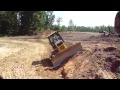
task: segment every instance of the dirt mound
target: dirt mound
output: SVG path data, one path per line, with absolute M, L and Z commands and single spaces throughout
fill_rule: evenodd
M 59 78 L 68 79 L 116 79 L 117 77 L 116 78 L 116 73 L 120 73 L 120 67 L 119 67 L 120 65 L 119 58 L 116 57 L 116 52 L 119 52 L 116 47 L 112 47 L 117 49 L 109 52 L 104 51 L 104 48 L 100 47 L 98 48 L 100 49 L 94 49 L 97 47 L 94 47 L 92 51 L 84 49 L 83 51 L 79 52 L 76 54 L 66 62 L 63 66 L 56 70 L 52 70 L 48 69 L 51 67 L 48 65 L 46 66 L 39 63 L 40 64 L 36 66 L 37 68 L 37 70 L 36 70 L 39 74 L 41 76 L 48 79 Z
M 42 35 L 43 35 L 47 36 L 53 32 L 55 31 L 53 30 L 48 29 L 46 30 L 43 32 L 42 31 Z
M 85 51 L 83 52 L 77 56 L 73 56 L 75 57 L 71 59 L 63 68 L 62 75 L 65 77 L 63 78 L 70 79 L 115 79 L 116 77 L 114 73 L 119 69 L 117 69 L 120 64 L 120 62 L 116 60 L 114 59 L 116 58 L 111 58 L 113 59 L 106 57 L 104 57 L 104 55 L 105 51 L 102 55 L 101 52 L 101 51 L 92 52 L 88 51 Z M 111 60 L 109 59 L 113 60 L 113 62 L 109 61 L 108 60 L 108 59 Z

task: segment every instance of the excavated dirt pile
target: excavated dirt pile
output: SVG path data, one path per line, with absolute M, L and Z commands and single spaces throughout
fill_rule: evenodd
M 116 78 L 115 73 L 120 73 L 120 70 L 119 72 L 118 68 L 120 64 L 120 59 L 115 56 L 116 54 L 116 52 L 119 52 L 120 54 L 120 51 L 110 51 L 108 52 L 104 51 L 104 49 L 99 49 L 97 50 L 93 50 L 92 52 L 86 51 L 83 52 L 77 56 L 73 57 L 65 66 L 63 70 L 63 74 L 65 78 L 78 79 L 78 78 L 83 79 L 114 79 Z
M 55 79 L 59 78 L 70 79 L 115 79 L 117 78 L 115 74 L 116 73 L 120 73 L 119 64 L 120 66 L 120 59 L 116 57 L 117 53 L 120 53 L 120 51 L 116 49 L 112 51 L 103 51 L 107 49 L 108 48 L 100 48 L 98 49 L 93 49 L 93 51 L 85 50 L 81 51 L 76 54 L 71 58 L 63 65 L 59 69 L 55 70 L 51 70 L 49 69 L 51 65 L 47 62 L 49 61 L 44 62 L 44 64 L 42 64 L 38 63 L 40 64 L 35 67 L 37 67 L 36 70 L 39 74 L 41 76 L 47 79 Z M 49 64 L 47 65 L 45 67 L 45 64 Z M 43 66 L 44 65 L 44 68 Z
M 59 68 L 56 70 L 51 70 L 51 64 L 45 65 L 44 64 L 48 63 L 47 60 L 42 64 L 36 65 L 36 70 L 41 77 L 48 79 L 60 79 L 58 78 L 67 79 L 117 79 L 120 72 L 120 51 L 118 38 L 114 37 L 113 38 L 111 37 L 93 36 L 89 36 L 86 34 L 88 36 L 84 37 L 86 36 L 80 38 L 78 34 L 78 37 L 82 45 L 83 49 L 83 51 L 78 52 L 64 64 Z M 66 41 L 69 41 L 65 39 L 66 35 L 65 34 L 67 33 L 62 34 L 62 36 Z M 72 38 L 74 41 L 71 41 L 71 43 L 73 43 L 76 41 L 74 40 L 76 39 Z M 74 37 L 74 35 L 71 34 L 71 38 L 72 37 Z M 112 40 L 108 40 L 109 37 Z

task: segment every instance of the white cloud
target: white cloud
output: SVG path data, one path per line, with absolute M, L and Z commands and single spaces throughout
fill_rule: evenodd
M 61 25 L 65 25 L 68 26 L 69 20 L 72 19 L 75 25 L 80 26 L 99 26 L 103 25 L 107 26 L 110 25 L 114 26 L 114 21 L 116 14 L 118 11 L 54 11 L 54 13 L 57 19 L 57 17 L 61 17 L 63 18 L 63 22 L 62 20 Z M 57 24 L 56 22 L 53 24 Z

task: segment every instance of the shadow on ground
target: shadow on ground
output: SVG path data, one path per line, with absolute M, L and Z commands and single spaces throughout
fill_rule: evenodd
M 44 67 L 49 67 L 47 68 L 51 71 L 54 70 L 58 70 L 60 68 L 64 66 L 64 64 L 68 62 L 68 57 L 67 59 L 67 61 L 66 59 L 63 63 L 62 61 L 62 64 L 56 67 L 53 67 L 53 65 L 49 58 L 45 58 L 47 59 L 43 59 L 40 61 L 34 61 L 33 60 L 32 65 L 42 65 Z
M 45 58 L 47 59 L 43 59 L 40 61 L 34 61 L 33 60 L 32 65 L 42 65 L 44 67 L 52 67 L 52 64 L 49 58 Z
M 74 59 L 73 55 L 74 56 L 73 54 L 72 56 L 68 57 L 61 62 L 59 66 L 53 67 L 53 65 L 50 59 L 49 58 L 43 59 L 39 61 L 34 61 L 33 60 L 32 65 L 42 65 L 44 67 L 48 67 L 49 70 L 57 70 L 62 67 L 64 67 L 64 66 L 69 60 L 69 59 L 73 57 Z

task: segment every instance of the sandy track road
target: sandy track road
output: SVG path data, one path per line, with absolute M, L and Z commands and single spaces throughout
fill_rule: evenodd
M 42 77 L 38 75 L 35 71 L 35 67 L 32 64 L 33 61 L 37 60 L 41 60 L 43 58 L 48 58 L 50 54 L 50 49 L 46 48 L 47 44 L 46 44 L 42 42 L 34 42 L 18 40 L 13 40 L 0 38 L 0 76 L 5 79 L 28 79 L 32 78 L 32 79 L 36 78 L 41 79 Z

